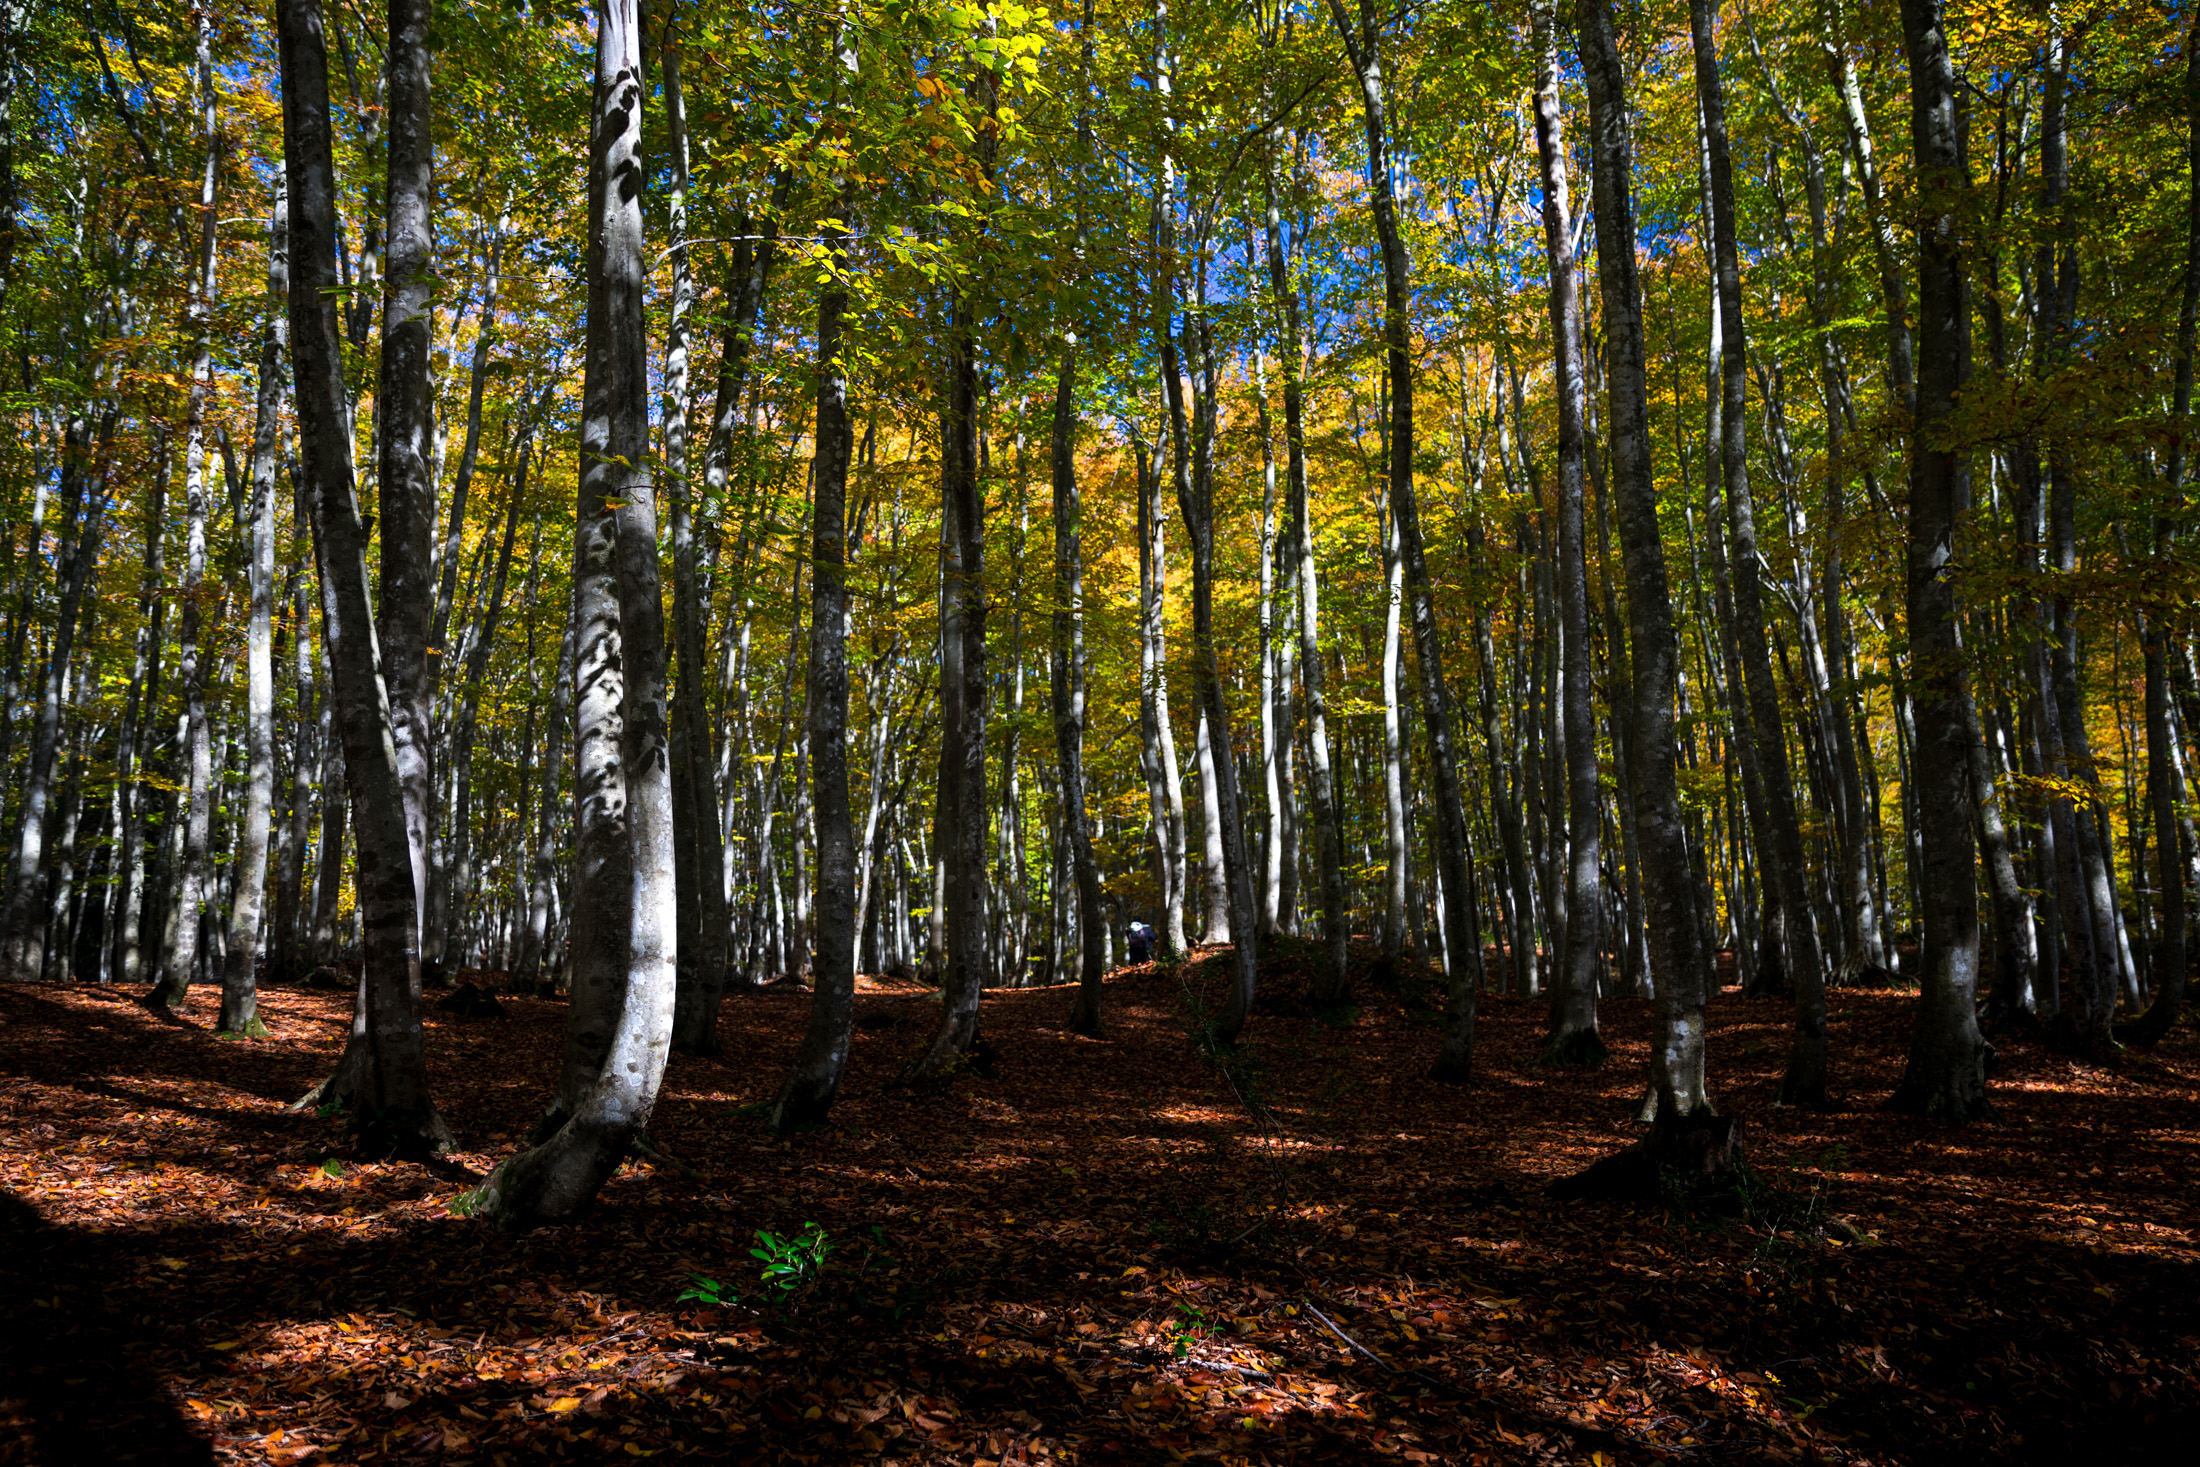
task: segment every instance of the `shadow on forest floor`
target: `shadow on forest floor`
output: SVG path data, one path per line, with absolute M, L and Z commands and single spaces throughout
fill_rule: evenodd
M 1362 953 L 1356 1016 L 1259 1013 L 1227 1074 L 1188 1045 L 1196 1009 L 1220 996 L 1220 964 L 1122 970 L 1109 983 L 1106 1041 L 1064 1035 L 1068 988 L 989 993 L 985 1022 L 999 1074 L 929 1095 L 885 1089 L 923 1024 L 859 1026 L 846 1096 L 824 1131 L 778 1140 L 751 1119 L 798 1042 L 807 998 L 784 990 L 728 999 L 718 1058 L 674 1060 L 652 1136 L 703 1178 L 629 1165 L 584 1223 L 509 1238 L 449 1213 L 450 1195 L 523 1137 L 556 1075 L 562 1004 L 505 998 L 507 1021 L 428 1020 L 434 1089 L 465 1150 L 446 1168 L 351 1161 L 336 1123 L 282 1109 L 334 1062 L 348 994 L 271 989 L 266 1042 L 214 1040 L 210 993 L 176 1027 L 80 990 L 0 987 L 0 1309 L 0 1462 L 483 1461 L 678 1453 L 749 1461 L 1146 1462 L 1201 1455 L 1260 1460 L 1904 1462 L 1966 1456 L 2037 1458 L 2190 1442 L 2200 1356 L 2200 1038 L 2190 1028 L 2112 1071 L 2088 1071 L 2023 1043 L 2003 1045 L 1995 1121 L 1952 1131 L 1879 1111 L 1907 1046 L 1906 994 L 1837 991 L 1832 1042 L 1843 1109 L 1815 1115 L 1770 1107 L 1785 1054 L 1786 1004 L 1723 995 L 1711 1011 L 1714 1096 L 1748 1123 L 1752 1175 L 1770 1196 L 1751 1216 L 1548 1202 L 1547 1183 L 1626 1143 L 1647 1057 L 1648 1013 L 1632 1000 L 1606 1004 L 1611 1061 L 1591 1072 L 1539 1067 L 1540 1002 L 1485 999 L 1475 1088 L 1450 1091 L 1421 1081 L 1439 1033 L 1412 990 L 1369 983 Z M 833 1248 L 788 1301 L 769 1300 L 750 1248 L 813 1221 Z M 714 1307 L 678 1297 L 699 1274 L 746 1299 Z

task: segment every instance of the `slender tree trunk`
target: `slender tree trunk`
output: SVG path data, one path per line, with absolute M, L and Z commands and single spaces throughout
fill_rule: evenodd
M 1473 925 L 1468 908 L 1472 890 L 1464 806 L 1455 745 L 1455 714 L 1443 671 L 1438 628 L 1413 477 L 1414 432 L 1412 351 L 1408 315 L 1408 262 L 1395 211 L 1387 136 L 1386 105 L 1373 0 L 1363 0 L 1357 35 L 1340 0 L 1329 0 L 1329 8 L 1357 78 L 1366 122 L 1372 208 L 1384 271 L 1384 325 L 1391 404 L 1387 469 L 1391 509 L 1397 523 L 1418 670 L 1437 833 L 1437 870 L 1446 903 L 1447 971 L 1451 981 L 1449 1022 L 1433 1077 L 1453 1084 L 1471 1081 L 1473 1032 L 1478 998 L 1479 954 L 1466 951 Z
M 655 498 L 647 465 L 649 416 L 642 204 L 641 120 L 645 90 L 638 0 L 599 0 L 590 159 L 589 312 L 576 570 L 578 721 L 575 923 L 592 928 L 587 945 L 577 939 L 561 1122 L 536 1145 L 499 1165 L 476 1194 L 480 1211 L 508 1228 L 567 1218 L 586 1208 L 646 1128 L 657 1098 L 671 1044 L 676 959 L 665 654 Z M 574 1072 L 593 1061 L 593 1073 L 576 1085 Z
M 1784 968 L 1795 994 L 1793 1045 L 1778 1096 L 1784 1103 L 1817 1106 L 1826 1103 L 1828 1078 L 1825 973 L 1807 892 L 1807 874 L 1785 738 L 1786 719 L 1769 660 L 1746 441 L 1747 362 L 1742 319 L 1738 240 L 1723 87 L 1713 34 L 1714 0 L 1690 0 L 1697 87 L 1707 142 L 1722 339 L 1721 459 L 1732 543 L 1736 630 L 1772 845 L 1760 851 L 1783 916 Z
M 1287 593 L 1297 600 L 1300 678 L 1306 712 L 1307 793 L 1316 832 L 1315 861 L 1322 911 L 1322 959 L 1312 986 L 1316 1003 L 1339 1005 L 1348 998 L 1348 924 L 1342 868 L 1343 841 L 1327 727 L 1324 667 L 1319 647 L 1319 580 L 1309 508 L 1304 431 L 1303 352 L 1299 300 L 1284 247 L 1274 179 L 1275 140 L 1272 133 L 1264 153 L 1264 242 L 1272 303 L 1279 320 L 1285 420 L 1287 530 L 1296 577 Z
M 1678 1121 L 1709 1109 L 1704 1070 L 1704 1010 L 1707 963 L 1700 947 L 1696 902 L 1676 770 L 1675 694 L 1679 650 L 1657 510 L 1648 410 L 1644 337 L 1632 186 L 1634 163 L 1621 62 L 1607 0 L 1577 0 L 1577 24 L 1587 97 L 1599 277 L 1606 342 L 1610 480 L 1627 584 L 1634 686 L 1630 719 L 1634 801 L 1657 1008 L 1650 1083 L 1658 1117 Z
M 1961 450 L 1943 446 L 1968 355 L 1968 313 L 1957 210 L 1968 181 L 1962 162 L 1956 78 L 1949 55 L 1942 0 L 1902 0 L 1901 12 L 1909 73 L 1914 156 L 1920 203 L 1917 418 L 1911 447 L 1908 582 L 1909 668 L 1917 735 L 1914 780 L 1924 847 L 1921 991 L 1909 1062 L 1891 1106 L 1946 1121 L 1967 1121 L 1988 1111 L 1984 1074 L 1989 1051 L 1978 1031 L 1975 1009 L 1979 926 L 1964 703 L 1968 691 L 1955 581 L 1950 572 L 1967 487 Z
M 279 417 L 288 344 L 288 208 L 279 174 L 270 225 L 268 318 L 263 330 L 247 527 L 247 584 L 250 601 L 245 653 L 247 684 L 245 727 L 247 762 L 245 798 L 232 865 L 234 876 L 219 1031 L 262 1038 L 266 1031 L 256 1014 L 256 964 L 259 930 L 264 904 L 268 848 L 275 779 L 273 628 L 275 565 L 275 482 L 280 433 Z
M 681 980 L 675 1005 L 674 1048 L 685 1053 L 715 1052 L 717 1014 L 723 991 L 727 929 L 707 705 L 708 667 L 699 544 L 695 531 L 688 457 L 688 386 L 692 300 L 687 221 L 689 150 L 681 72 L 682 48 L 675 10 L 668 18 L 663 57 L 663 88 L 672 176 L 668 210 L 673 276 L 666 347 L 666 374 L 662 415 L 673 562 L 674 656 L 678 677 L 673 696 L 676 884 L 679 905 Z
M 1535 11 L 1540 66 L 1535 108 L 1553 336 L 1557 403 L 1559 492 L 1557 552 L 1563 667 L 1561 719 L 1565 751 L 1568 822 L 1567 921 L 1551 993 L 1545 1058 L 1558 1063 L 1597 1063 L 1607 1052 L 1597 1028 L 1598 970 L 1602 947 L 1601 790 L 1592 699 L 1585 519 L 1587 391 L 1578 263 L 1576 259 L 1565 143 L 1559 109 L 1555 0 L 1544 0 Z
M 842 351 L 846 258 L 844 230 L 827 226 L 828 285 L 820 297 L 817 334 L 818 352 L 808 716 L 819 893 L 811 1014 L 803 1040 L 771 1115 L 774 1129 L 783 1132 L 820 1125 L 836 1097 L 848 1055 L 853 1017 L 856 927 L 855 853 L 847 764 L 848 671 L 847 666 L 846 489 L 852 446 Z M 852 75 L 858 62 L 853 31 L 843 29 L 836 44 L 837 70 Z M 853 191 L 845 188 L 837 212 L 843 220 L 853 214 Z
M 365 937 L 363 996 L 353 1038 L 332 1079 L 306 1099 L 347 1104 L 364 1145 L 371 1151 L 443 1151 L 454 1142 L 429 1096 L 421 1025 L 418 902 L 387 689 L 380 668 L 366 562 L 366 535 L 354 489 L 336 298 L 335 191 L 321 0 L 283 0 L 278 10 L 284 107 L 284 150 L 290 213 L 290 324 L 302 457 L 321 549 L 324 637 L 331 669 L 333 720 L 342 737 L 347 781 L 357 818 L 358 902 Z
M 1079 993 L 1068 1023 L 1072 1032 L 1096 1038 L 1101 1034 L 1105 919 L 1088 815 L 1083 750 L 1086 708 L 1081 507 L 1075 460 L 1076 404 L 1076 347 L 1065 345 L 1058 377 L 1050 449 L 1053 502 L 1055 590 L 1050 668 L 1052 702 L 1065 830 L 1075 888 L 1076 925 L 1079 944 Z
M 390 5 L 384 114 L 388 171 L 381 355 L 375 402 L 381 553 L 380 603 L 376 630 L 388 691 L 420 919 L 425 927 L 434 821 L 433 718 L 434 672 L 429 651 L 435 591 L 433 538 L 436 492 L 431 466 L 434 437 L 430 383 L 435 267 L 433 163 L 430 93 L 430 0 L 396 0 Z

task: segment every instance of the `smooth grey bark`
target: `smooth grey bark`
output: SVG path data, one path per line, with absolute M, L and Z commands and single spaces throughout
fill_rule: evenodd
M 677 953 L 665 654 L 655 495 L 648 467 L 649 419 L 641 137 L 645 85 L 639 0 L 599 0 L 589 158 L 589 300 L 575 575 L 577 715 L 574 981 L 561 1090 L 536 1144 L 497 1166 L 475 1195 L 478 1211 L 509 1229 L 569 1218 L 588 1206 L 649 1123 L 670 1051 Z
M 1658 1116 L 1682 1119 L 1709 1108 L 1704 1069 L 1706 955 L 1701 951 L 1692 868 L 1678 790 L 1675 703 L 1679 648 L 1657 511 L 1632 184 L 1634 165 L 1623 70 L 1607 0 L 1577 0 L 1577 31 L 1589 106 L 1589 144 L 1597 234 L 1598 272 L 1606 339 L 1605 366 L 1610 483 L 1625 572 L 1634 681 L 1630 722 L 1633 787 L 1651 963 L 1657 1003 L 1650 1085 Z
M 829 284 L 820 297 L 817 334 L 816 452 L 811 564 L 812 608 L 809 645 L 807 717 L 811 761 L 812 804 L 818 856 L 818 912 L 812 968 L 813 1000 L 804 1038 L 772 1111 L 773 1129 L 783 1132 L 820 1125 L 835 1099 L 847 1059 L 853 1020 L 857 892 L 847 753 L 849 685 L 846 644 L 849 596 L 846 578 L 846 489 L 853 439 L 846 398 L 846 375 L 842 357 L 846 259 L 845 230 L 825 227 Z M 836 49 L 841 70 L 852 72 L 857 61 L 853 33 L 843 30 Z M 843 221 L 851 211 L 852 194 L 844 190 L 839 212 Z
M 1915 371 L 1910 309 L 1901 266 L 1902 249 L 1895 216 L 1886 203 L 1876 160 L 1870 123 L 1839 0 L 1823 0 L 1819 8 L 1819 38 L 1835 93 L 1840 98 L 1843 122 L 1876 253 L 1882 309 L 1886 323 L 1888 377 L 1902 406 L 1914 407 Z
M 1607 1052 L 1598 1030 L 1598 971 L 1603 942 L 1604 895 L 1600 874 L 1602 807 L 1592 694 L 1586 547 L 1586 439 L 1587 395 L 1580 283 L 1563 127 L 1559 107 L 1555 0 L 1541 0 L 1534 13 L 1540 64 L 1534 117 L 1540 165 L 1557 406 L 1558 533 L 1556 546 L 1563 671 L 1560 709 L 1567 799 L 1566 921 L 1551 990 L 1545 1058 L 1553 1063 L 1597 1063 Z
M 1284 403 L 1287 530 L 1294 575 L 1286 594 L 1296 600 L 1299 647 L 1299 684 L 1305 708 L 1307 759 L 1306 793 L 1316 834 L 1314 855 L 1322 912 L 1321 960 L 1312 987 L 1315 1002 L 1333 1005 L 1346 1001 L 1349 934 L 1342 863 L 1343 840 L 1327 726 L 1324 667 L 1319 647 L 1319 569 L 1314 550 L 1309 509 L 1304 426 L 1304 368 L 1300 305 L 1285 249 L 1275 186 L 1275 138 L 1272 131 L 1264 149 L 1263 232 L 1271 307 L 1277 313 Z
M 1793 1044 L 1778 1095 L 1783 1103 L 1816 1106 L 1826 1103 L 1828 1078 L 1825 972 L 1808 894 L 1808 879 L 1785 734 L 1786 720 L 1768 652 L 1746 434 L 1747 359 L 1742 316 L 1738 240 L 1724 92 L 1713 33 L 1714 0 L 1690 0 L 1697 89 L 1707 145 L 1722 339 L 1721 463 L 1732 544 L 1735 627 L 1772 844 L 1759 855 L 1778 894 L 1784 941 L 1784 968 L 1794 991 Z
M 143 927 L 146 910 L 145 814 L 152 793 L 141 777 L 144 743 L 155 718 L 160 681 L 166 602 L 161 593 L 165 572 L 165 519 L 172 458 L 165 428 L 154 427 L 156 465 L 146 492 L 141 533 L 143 547 L 137 608 L 138 627 L 131 678 L 125 705 L 125 731 L 116 778 L 125 796 L 118 902 L 120 909 L 113 968 L 116 982 L 134 985 L 143 975 Z
M 1431 1077 L 1453 1084 L 1471 1081 L 1473 1029 L 1478 999 L 1480 953 L 1466 951 L 1473 930 L 1467 829 L 1455 742 L 1456 715 L 1443 671 L 1439 634 L 1413 477 L 1414 438 L 1412 346 L 1408 316 L 1408 262 L 1395 208 L 1377 24 L 1372 0 L 1363 0 L 1357 31 L 1339 0 L 1329 0 L 1329 9 L 1357 79 L 1366 125 L 1371 203 L 1384 275 L 1384 330 L 1390 398 L 1387 474 L 1391 510 L 1396 520 L 1418 670 L 1436 834 L 1436 865 L 1445 904 L 1446 970 L 1451 980 L 1450 1010 L 1444 1042 Z
M 1923 843 L 1921 989 L 1910 1055 L 1891 1107 L 1942 1120 L 1964 1122 L 1988 1112 L 1984 1072 L 1989 1051 L 1978 1030 L 1975 1007 L 1979 928 L 1964 700 L 1968 691 L 1953 565 L 1956 534 L 1966 495 L 1962 453 L 1945 442 L 1968 354 L 1968 305 L 1957 210 L 1969 179 L 1963 164 L 1955 74 L 1949 54 L 1942 0 L 1902 0 L 1901 13 L 1909 77 L 1919 219 L 1917 415 L 1911 443 L 1907 592 L 1910 684 L 1916 735 L 1913 777 Z
M 1211 746 L 1206 713 L 1202 707 L 1196 716 L 1194 761 L 1201 790 L 1202 897 L 1200 942 L 1204 945 L 1227 945 L 1231 942 L 1230 893 L 1224 847 L 1223 818 L 1215 757 Z
M 1105 923 L 1089 818 L 1083 752 L 1086 711 L 1086 658 L 1084 644 L 1083 525 L 1075 459 L 1076 405 L 1076 347 L 1074 339 L 1063 346 L 1050 437 L 1055 582 L 1050 663 L 1050 685 L 1065 835 L 1074 887 L 1078 947 L 1078 995 L 1067 1024 L 1072 1032 L 1098 1038 L 1102 1027 Z
M 302 459 L 320 547 L 323 634 L 331 671 L 333 721 L 340 735 L 356 829 L 358 906 L 364 939 L 362 995 L 353 1035 L 333 1077 L 301 1103 L 337 1102 L 348 1106 L 363 1146 L 378 1153 L 447 1151 L 454 1142 L 429 1096 L 419 1008 L 419 902 L 386 684 L 382 674 L 366 560 L 367 535 L 355 493 L 337 308 L 335 189 L 321 0 L 282 0 L 278 9 L 291 252 L 290 327 Z
M 261 1038 L 266 1032 L 256 1013 L 256 963 L 266 887 L 268 849 L 275 780 L 273 626 L 275 579 L 275 490 L 283 380 L 288 352 L 288 202 L 278 173 L 270 230 L 268 282 L 269 308 L 262 338 L 249 497 L 245 528 L 249 607 L 244 654 L 247 688 L 245 712 L 246 786 L 232 866 L 234 874 L 218 1031 Z
M 429 651 L 435 590 L 433 548 L 436 490 L 431 463 L 434 436 L 429 378 L 435 286 L 433 156 L 430 110 L 430 0 L 394 0 L 390 7 L 383 110 L 387 164 L 380 361 L 374 408 L 381 557 L 377 634 L 383 659 L 420 914 L 425 922 L 434 820 L 433 725 L 434 674 Z

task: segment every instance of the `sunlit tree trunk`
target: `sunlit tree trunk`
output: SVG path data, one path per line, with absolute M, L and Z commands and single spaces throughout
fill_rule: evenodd
M 638 0 L 599 0 L 590 159 L 589 312 L 575 575 L 578 704 L 573 997 L 569 1007 L 567 1056 L 560 1094 L 537 1144 L 500 1164 L 477 1193 L 479 1210 L 508 1228 L 569 1217 L 587 1206 L 649 1123 L 671 1045 L 676 953 L 662 598 L 655 500 L 648 468 L 649 410 L 644 280 L 641 33 Z

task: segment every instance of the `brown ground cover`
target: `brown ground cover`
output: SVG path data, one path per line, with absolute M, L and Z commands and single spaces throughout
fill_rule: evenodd
M 1808 1115 L 1769 1104 L 1784 1057 L 1785 1005 L 1724 994 L 1712 1012 L 1715 1098 L 1746 1121 L 1752 1185 L 1743 1210 L 1549 1202 L 1546 1184 L 1627 1142 L 1649 1035 L 1643 1004 L 1607 1004 L 1611 1062 L 1588 1073 L 1536 1066 L 1540 1004 L 1488 1000 L 1472 1090 L 1422 1082 L 1437 1031 L 1410 991 L 1361 981 L 1357 1021 L 1340 1027 L 1292 1010 L 1288 950 L 1239 1061 L 1218 1066 L 1187 1040 L 1214 968 L 1115 974 L 1104 1042 L 1062 1034 L 1066 989 L 990 994 L 984 1023 L 995 1065 L 934 1094 L 891 1087 L 933 1012 L 923 991 L 866 984 L 849 1087 L 827 1130 L 777 1140 L 756 1120 L 798 1038 L 807 998 L 785 989 L 728 998 L 719 1059 L 673 1059 L 653 1138 L 689 1168 L 632 1163 L 583 1224 L 510 1237 L 453 1213 L 450 1201 L 525 1134 L 555 1075 L 563 1005 L 506 998 L 506 1019 L 429 1018 L 435 1092 L 467 1151 L 441 1166 L 350 1161 L 339 1121 L 284 1109 L 330 1067 L 350 996 L 289 988 L 266 995 L 267 1042 L 215 1040 L 210 993 L 175 1023 L 90 989 L 0 987 L 0 1462 L 483 1462 L 697 1456 L 744 1462 L 1018 1463 L 1471 1461 L 1873 1463 L 2184 1455 L 2198 1422 L 2200 1039 L 2191 1028 L 2110 1071 L 2083 1070 L 2029 1042 L 2003 1044 L 1993 1122 L 1951 1131 L 1877 1110 L 1900 1070 L 1910 1001 L 1902 992 L 1837 992 L 1832 1037 L 1844 1110 Z M 815 1222 L 834 1245 L 823 1274 L 779 1305 L 759 1285 L 754 1236 Z M 679 1301 L 695 1274 L 743 1294 L 739 1306 Z

